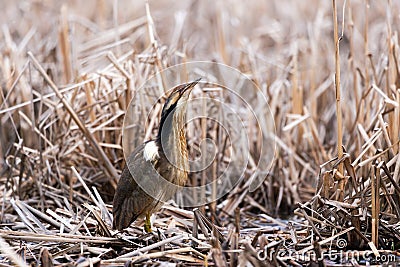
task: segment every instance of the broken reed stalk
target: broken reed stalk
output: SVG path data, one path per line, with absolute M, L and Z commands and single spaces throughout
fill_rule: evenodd
M 334 29 L 335 56 L 335 81 L 336 103 L 337 127 L 337 145 L 338 161 L 343 157 L 342 136 L 342 124 L 341 103 L 340 80 L 340 63 L 339 44 L 340 40 L 338 34 L 337 10 L 336 7 L 336 0 L 332 0 Z M 336 196 L 338 201 L 343 201 L 344 195 L 345 178 L 339 181 L 338 188 L 339 194 Z M 343 176 L 344 172 L 343 163 L 338 164 L 338 170 Z

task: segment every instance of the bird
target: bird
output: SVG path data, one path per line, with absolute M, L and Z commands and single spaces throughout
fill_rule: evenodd
M 172 89 L 163 106 L 157 136 L 154 140 L 146 141 L 135 149 L 129 156 L 117 185 L 113 201 L 113 228 L 120 231 L 128 227 L 139 218 L 145 217 L 144 231 L 148 233 L 152 232 L 150 218 L 151 214 L 159 210 L 164 203 L 173 197 L 179 187 L 184 186 L 188 178 L 189 165 L 185 129 L 185 121 L 188 101 L 191 91 L 200 80 L 201 78 L 194 81 L 176 86 Z

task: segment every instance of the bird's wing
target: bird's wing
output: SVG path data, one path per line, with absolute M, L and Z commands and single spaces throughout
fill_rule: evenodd
M 113 228 L 116 229 L 121 230 L 126 228 L 139 217 L 145 215 L 151 208 L 154 199 L 143 191 L 143 189 L 139 186 L 137 181 L 141 183 L 149 183 L 150 178 L 153 176 L 155 171 L 153 166 L 154 162 L 146 161 L 143 156 L 144 148 L 144 144 L 135 149 L 130 155 L 121 175 L 121 177 L 116 190 L 113 203 Z

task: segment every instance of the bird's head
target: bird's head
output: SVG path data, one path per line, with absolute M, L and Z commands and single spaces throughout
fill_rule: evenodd
M 172 89 L 164 105 L 162 110 L 159 130 L 159 138 L 161 137 L 161 133 L 164 129 L 164 133 L 169 133 L 173 125 L 171 125 L 173 122 L 172 118 L 175 117 L 180 121 L 182 121 L 186 112 L 187 101 L 192 90 L 195 86 L 200 80 L 200 79 L 195 80 L 195 81 L 179 85 Z
M 191 92 L 194 87 L 200 80 L 200 79 L 195 80 L 195 81 L 177 86 L 171 90 L 171 92 L 164 105 L 163 108 L 161 116 L 161 120 L 165 119 L 173 113 L 177 111 L 177 108 L 183 104 L 184 106 L 187 101 Z

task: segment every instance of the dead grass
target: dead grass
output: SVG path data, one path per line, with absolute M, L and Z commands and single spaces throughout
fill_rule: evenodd
M 314 261 L 323 266 L 336 264 L 332 257 L 319 262 L 311 256 L 337 252 L 343 240 L 348 251 L 357 251 L 373 264 L 378 256 L 400 262 L 400 178 L 399 134 L 400 130 L 399 5 L 398 1 L 348 1 L 343 10 L 343 1 L 336 1 L 338 25 L 334 25 L 332 3 L 328 1 L 270 1 L 262 4 L 255 0 L 245 2 L 186 1 L 182 2 L 159 1 L 146 10 L 144 3 L 132 1 L 91 1 L 62 4 L 56 1 L 2 2 L 0 57 L 0 193 L 1 200 L 0 229 L 1 266 L 32 264 L 85 266 L 94 264 L 120 266 L 128 262 L 149 266 L 164 262 L 186 265 L 209 265 L 300 266 Z M 192 211 L 168 205 L 157 214 L 154 224 L 159 232 L 143 235 L 140 221 L 131 226 L 126 233 L 116 233 L 110 229 L 112 217 L 110 213 L 114 187 L 124 163 L 122 147 L 122 123 L 130 98 L 135 100 L 137 111 L 147 114 L 167 83 L 161 79 L 159 85 L 146 92 L 139 89 L 152 75 L 170 66 L 195 60 L 215 61 L 235 67 L 250 77 L 266 95 L 275 120 L 277 152 L 274 164 L 262 186 L 254 192 L 248 193 L 248 180 L 255 172 L 250 163 L 243 182 L 219 201 Z M 203 138 L 210 135 L 219 145 L 227 144 L 217 124 L 197 119 L 188 131 L 191 158 L 195 156 Z M 225 158 L 234 157 L 225 149 L 219 149 L 218 160 L 208 173 L 191 175 L 190 185 L 203 184 L 227 164 Z M 155 134 L 159 109 L 136 133 L 137 143 Z M 250 152 L 255 159 L 260 152 L 259 140 L 254 133 Z M 342 264 L 366 264 L 355 257 L 340 260 Z M 273 257 L 261 261 L 259 251 L 272 252 Z M 336 58 L 340 64 L 335 66 L 335 42 L 340 46 Z M 255 131 L 255 122 L 250 119 L 244 123 Z M 208 193 L 213 195 L 218 188 L 212 187 Z M 343 24 L 343 37 L 338 38 Z M 336 106 L 339 89 L 340 105 Z M 216 92 L 213 97 L 225 98 Z M 256 99 L 251 105 L 258 107 Z

